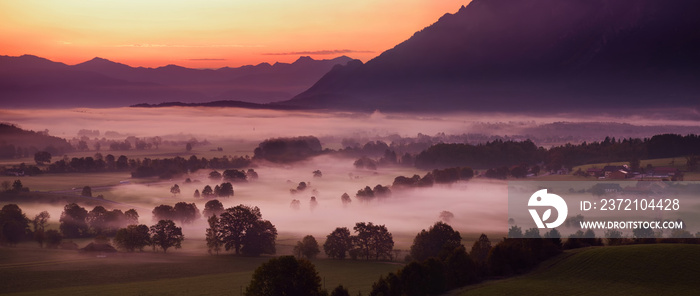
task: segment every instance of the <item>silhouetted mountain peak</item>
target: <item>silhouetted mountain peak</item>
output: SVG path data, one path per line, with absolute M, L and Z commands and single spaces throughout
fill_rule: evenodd
M 620 106 L 640 106 L 683 105 L 691 102 L 700 95 L 700 17 L 700 2 L 693 0 L 664 1 L 660 0 L 475 0 L 454 14 L 445 14 L 436 23 L 417 32 L 410 38 L 361 66 L 354 62 L 342 67 L 336 67 L 319 80 L 313 87 L 284 104 L 312 107 L 365 109 L 424 110 L 535 108 L 569 109 L 600 104 Z

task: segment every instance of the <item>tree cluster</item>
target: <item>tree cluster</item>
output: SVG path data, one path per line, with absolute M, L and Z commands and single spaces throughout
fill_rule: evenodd
M 100 235 L 105 235 L 110 236 L 115 234 L 118 229 L 128 225 L 138 223 L 138 215 L 137 211 L 133 209 L 123 212 L 119 209 L 115 209 L 110 211 L 101 206 L 96 206 L 89 212 L 84 208 L 75 203 L 72 203 L 65 206 L 60 218 L 60 230 L 64 237 L 71 238 L 90 237 Z
M 175 206 L 165 205 L 160 205 L 154 208 L 152 212 L 154 221 L 163 220 L 175 220 L 180 221 L 181 224 L 189 224 L 195 221 L 201 217 L 200 212 L 195 203 L 177 202 Z
M 153 246 L 154 250 L 158 248 L 162 249 L 165 254 L 169 248 L 181 248 L 181 243 L 184 239 L 181 228 L 176 226 L 172 220 L 161 220 L 150 228 L 145 225 L 138 225 L 134 224 L 118 230 L 114 238 L 114 243 L 119 247 L 129 252 L 133 252 L 137 249 L 141 251 L 147 246 Z
M 242 254 L 248 256 L 258 256 L 262 254 L 272 254 L 276 253 L 275 242 L 277 235 L 277 231 L 275 227 L 270 221 L 262 219 L 262 215 L 258 207 L 251 207 L 243 205 L 238 206 L 227 209 L 217 217 L 213 216 L 208 220 L 210 227 L 206 230 L 207 236 L 207 243 L 211 251 L 223 245 L 226 250 L 234 249 L 236 254 Z
M 353 229 L 356 235 L 351 235 L 349 229 L 344 227 L 335 229 L 332 233 L 328 235 L 326 241 L 323 246 L 325 252 L 330 258 L 343 259 L 348 255 L 353 259 L 363 258 L 367 260 L 373 259 L 376 260 L 388 260 L 392 259 L 392 252 L 394 244 L 393 237 L 384 225 L 376 225 L 372 223 L 358 222 Z
M 375 198 L 380 198 L 387 197 L 391 196 L 391 191 L 389 187 L 378 184 L 373 188 L 366 186 L 365 188 L 358 190 L 355 196 L 359 200 L 363 201 L 367 201 L 371 200 Z
M 304 137 L 282 138 L 278 138 L 268 139 L 260 143 L 258 147 L 254 151 L 254 159 L 262 159 L 273 162 L 282 163 L 288 163 L 303 160 L 313 156 L 319 155 L 322 151 L 322 147 L 318 138 L 311 136 L 302 136 Z

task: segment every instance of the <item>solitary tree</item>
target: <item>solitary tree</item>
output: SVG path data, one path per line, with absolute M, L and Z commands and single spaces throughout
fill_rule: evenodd
M 234 195 L 234 192 L 232 184 L 229 182 L 224 182 L 226 183 L 222 183 L 219 187 L 219 192 L 216 193 L 217 196 L 222 197 L 229 197 Z
M 196 189 L 193 195 L 194 198 L 198 198 L 200 197 L 200 193 L 198 189 Z
M 92 193 L 91 188 L 90 186 L 84 186 L 81 192 L 81 196 L 90 197 L 92 197 Z
M 246 296 L 265 296 L 288 295 L 302 295 L 317 296 L 324 295 L 321 285 L 321 280 L 312 263 L 304 259 L 297 259 L 292 256 L 284 256 L 272 259 L 258 267 L 253 275 L 252 281 L 246 289 Z
M 341 201 L 344 207 L 347 207 L 352 201 L 350 197 L 347 193 L 343 193 L 343 195 L 341 197 Z
M 181 242 L 184 240 L 184 236 L 180 227 L 176 227 L 174 222 L 171 220 L 160 220 L 157 224 L 150 227 L 151 241 L 153 245 L 162 248 L 165 254 L 168 248 L 175 247 L 176 249 L 181 248 Z
M 126 250 L 129 252 L 132 252 L 137 249 L 142 250 L 146 246 L 150 245 L 151 243 L 148 226 L 144 225 L 130 225 L 125 228 L 119 229 L 116 234 L 113 241 L 117 246 Z
M 341 228 L 339 227 L 329 234 L 323 246 L 325 252 L 330 258 L 341 259 L 345 259 L 347 252 L 352 248 L 352 241 L 350 232 L 348 228 L 343 227 Z
M 170 189 L 170 192 L 174 195 L 172 196 L 176 196 L 176 195 L 181 193 L 180 188 L 178 184 L 174 184 Z
M 320 252 L 318 243 L 314 237 L 310 235 L 306 235 L 302 240 L 297 242 L 297 244 L 294 248 L 294 252 L 297 257 L 311 259 L 315 258 L 318 253 Z
M 202 197 L 207 198 L 214 196 L 214 193 L 211 187 L 212 186 L 207 185 L 203 188 L 202 193 Z

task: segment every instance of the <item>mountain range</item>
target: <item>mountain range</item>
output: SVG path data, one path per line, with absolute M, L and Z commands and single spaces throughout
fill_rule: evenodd
M 32 56 L 0 57 L 0 93 L 6 106 L 34 105 L 49 106 L 122 106 L 138 104 L 142 106 L 170 106 L 174 104 L 182 106 L 234 106 L 285 109 L 321 109 L 403 111 L 539 111 L 622 110 L 635 112 L 635 108 L 674 107 L 700 107 L 700 0 L 474 0 L 454 14 L 446 14 L 430 26 L 366 63 L 346 57 L 319 61 L 304 56 L 292 64 L 277 63 L 212 70 L 190 69 L 172 65 L 158 68 L 135 68 L 98 58 L 71 66 Z
M 280 104 L 308 108 L 417 111 L 479 110 L 513 111 L 528 110 L 536 111 L 598 109 L 615 110 L 621 108 L 695 106 L 700 100 L 700 0 L 474 0 L 454 14 L 446 14 L 432 25 L 416 33 L 409 39 L 364 64 L 358 61 L 335 67 L 308 90 Z
M 261 104 L 288 99 L 308 88 L 335 65 L 345 64 L 353 59 L 343 56 L 328 60 L 315 60 L 309 57 L 301 57 L 293 63 L 262 63 L 257 65 L 234 68 L 227 67 L 218 69 L 193 69 L 172 65 L 156 68 L 133 67 L 100 58 L 96 58 L 76 65 L 68 65 L 32 55 L 26 55 L 18 57 L 0 56 L 0 94 L 4 107 L 114 107 L 145 103 L 155 104 L 164 102 L 181 101 L 193 103 L 227 100 L 243 101 Z

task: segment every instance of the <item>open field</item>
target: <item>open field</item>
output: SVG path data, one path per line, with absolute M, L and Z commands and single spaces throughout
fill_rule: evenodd
M 665 244 L 639 245 L 608 247 L 598 247 L 568 251 L 561 255 L 540 264 L 539 268 L 528 274 L 508 279 L 491 281 L 452 292 L 450 295 L 649 295 L 696 295 L 700 289 L 700 245 Z
M 176 251 L 168 254 L 146 252 L 108 254 L 103 259 L 93 254 L 80 254 L 75 251 L 41 249 L 26 244 L 14 248 L 0 247 L 0 275 L 3 279 L 0 290 L 13 295 L 96 295 L 190 295 L 194 294 L 219 295 L 238 295 L 248 284 L 255 269 L 272 257 L 238 257 L 230 255 L 195 255 Z M 325 282 L 327 288 L 331 289 L 341 283 L 355 295 L 361 290 L 365 295 L 379 276 L 395 271 L 401 267 L 400 263 L 388 262 L 337 260 L 318 259 L 312 261 L 316 266 L 320 276 Z

